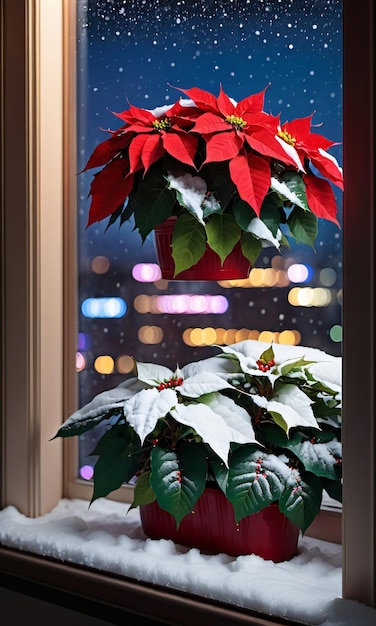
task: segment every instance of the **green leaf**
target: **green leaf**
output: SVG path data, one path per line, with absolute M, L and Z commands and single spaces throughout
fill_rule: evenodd
M 249 260 L 252 267 L 254 266 L 259 256 L 262 249 L 262 242 L 256 237 L 251 233 L 243 232 L 241 236 L 241 242 L 242 252 L 245 257 Z
M 206 224 L 206 230 L 209 247 L 220 257 L 222 265 L 226 258 L 240 239 L 241 234 L 241 230 L 232 215 L 224 214 L 225 215 L 214 214 Z
M 213 458 L 215 459 L 210 460 L 210 468 L 218 485 L 222 491 L 226 494 L 228 477 L 228 470 L 223 461 L 217 457 Z
M 282 201 L 276 193 L 268 193 L 265 197 L 261 207 L 260 217 L 267 227 L 272 233 L 274 237 L 276 236 L 281 224 L 285 223 L 286 219 L 285 214 L 283 210 L 283 205 Z
M 110 410 L 106 409 L 103 413 L 99 413 L 91 416 L 90 413 L 86 416 L 82 417 L 78 420 L 67 420 L 65 424 L 61 427 L 53 438 L 60 437 L 68 437 L 80 435 L 92 429 L 102 422 L 109 419 L 114 416 L 118 415 L 119 417 L 123 414 L 122 407 L 116 408 Z
M 228 482 L 226 494 L 234 508 L 235 516 L 237 522 L 246 516 L 259 511 L 280 497 L 285 487 L 288 470 L 285 464 L 279 458 L 272 454 L 267 454 L 255 446 L 245 444 L 237 448 L 232 454 L 229 465 Z
M 246 232 L 247 231 L 251 221 L 256 218 L 256 213 L 248 203 L 241 199 L 242 198 L 236 197 L 232 203 L 232 212 L 236 222 L 241 229 Z
M 134 489 L 133 496 L 133 500 L 132 504 L 129 509 L 130 510 L 139 506 L 143 505 L 148 504 L 156 500 L 155 494 L 150 484 L 150 476 L 152 472 L 148 471 L 141 474 L 137 479 Z
M 298 243 L 302 243 L 310 246 L 314 249 L 314 243 L 316 239 L 318 231 L 318 221 L 316 216 L 310 211 L 305 211 L 298 207 L 295 207 L 290 214 L 287 220 L 288 226 L 291 233 Z
M 320 511 L 322 496 L 322 486 L 319 478 L 312 474 L 305 472 L 299 472 L 295 468 L 291 472 L 291 477 L 289 481 L 289 486 L 285 488 L 279 500 L 279 510 L 304 533 L 311 524 Z
M 157 446 L 151 450 L 151 470 L 150 483 L 161 508 L 169 512 L 174 518 L 178 528 L 182 519 L 191 511 L 195 503 L 202 493 L 205 487 L 207 467 L 205 448 L 199 445 L 179 441 L 175 450 L 167 449 Z
M 261 354 L 260 359 L 263 363 L 267 364 L 269 361 L 274 360 L 274 352 L 272 346 L 271 346 Z
M 148 176 L 139 183 L 136 191 L 132 196 L 131 200 L 134 211 L 135 224 L 139 231 L 143 242 L 156 225 L 162 222 L 172 214 L 176 202 L 174 193 L 169 188 L 164 178 L 161 174 L 159 167 L 154 169 L 151 167 L 148 172 Z
M 322 478 L 321 480 L 323 488 L 328 494 L 331 498 L 341 503 L 342 503 L 342 481 L 340 475 L 337 480 L 333 480 Z
M 91 504 L 95 500 L 101 497 L 105 497 L 111 492 L 119 488 L 122 484 L 127 482 L 133 477 L 137 470 L 138 466 L 136 454 L 140 450 L 139 441 L 135 439 L 132 429 L 124 425 L 116 425 L 106 432 L 99 441 L 93 453 L 99 456 L 94 469 L 94 489 Z
M 177 218 L 174 228 L 172 239 L 172 255 L 175 263 L 174 274 L 175 276 L 198 262 L 205 252 L 207 242 L 205 228 L 189 213 L 185 213 Z
M 281 187 L 278 186 L 277 192 L 280 196 L 293 204 L 298 206 L 307 211 L 309 210 L 306 192 L 306 187 L 302 177 L 299 173 L 287 170 L 279 174 L 278 179 L 279 183 L 281 183 Z M 271 185 L 273 189 L 273 179 Z
M 323 442 L 308 439 L 300 443 L 288 446 L 300 460 L 303 464 L 306 470 L 311 472 L 317 476 L 337 480 L 337 467 L 338 463 L 337 459 L 341 460 L 341 443 L 334 438 L 331 441 Z

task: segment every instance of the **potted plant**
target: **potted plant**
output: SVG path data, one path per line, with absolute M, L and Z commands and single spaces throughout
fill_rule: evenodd
M 135 362 L 136 375 L 114 389 L 102 393 L 67 419 L 57 433 L 58 437 L 78 436 L 98 426 L 104 430 L 92 454 L 98 457 L 95 466 L 92 502 L 136 478 L 132 508 L 140 506 L 142 523 L 146 534 L 152 537 L 167 538 L 211 552 L 227 552 L 231 554 L 255 553 L 277 561 L 290 558 L 296 553 L 299 530 L 304 533 L 320 510 L 323 490 L 336 500 L 341 500 L 341 359 L 316 349 L 247 340 L 221 349 L 220 353 L 210 358 L 188 364 L 174 372 L 162 365 Z M 261 525 L 265 521 L 268 527 L 266 540 L 262 538 Z M 155 515 L 157 528 L 152 525 Z
M 280 117 L 263 112 L 265 91 L 248 96 L 237 103 L 226 94 L 221 87 L 218 97 L 199 88 L 179 89 L 186 96 L 173 104 L 150 110 L 131 106 L 125 111 L 115 114 L 124 124 L 94 149 L 83 170 L 97 169 L 90 187 L 91 200 L 87 225 L 109 218 L 108 225 L 133 220 L 143 242 L 151 232 L 155 232 L 156 248 L 164 278 L 201 279 L 241 278 L 248 275 L 250 265 L 254 265 L 263 246 L 289 246 L 289 238 L 313 247 L 317 234 L 318 219 L 322 218 L 338 224 L 336 202 L 331 183 L 343 188 L 342 171 L 334 157 L 327 152 L 335 143 L 312 131 L 312 115 L 281 124 Z M 233 256 L 241 265 L 240 270 L 233 266 Z

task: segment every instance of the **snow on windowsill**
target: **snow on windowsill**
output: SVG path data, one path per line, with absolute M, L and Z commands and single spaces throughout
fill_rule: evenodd
M 167 540 L 150 540 L 142 531 L 138 509 L 127 511 L 129 505 L 103 499 L 96 500 L 89 509 L 87 501 L 63 499 L 50 513 L 34 519 L 28 518 L 11 505 L 0 512 L 0 544 L 10 547 L 116 574 L 186 592 L 312 625 L 329 626 L 374 626 L 376 622 L 376 609 L 341 598 L 342 574 L 342 546 L 300 536 L 298 555 L 290 561 L 277 564 L 254 555 L 232 557 L 222 554 L 206 556 L 196 549 L 189 549 Z

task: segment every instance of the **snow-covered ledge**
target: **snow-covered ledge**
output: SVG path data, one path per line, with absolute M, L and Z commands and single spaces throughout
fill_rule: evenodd
M 180 591 L 266 614 L 294 620 L 300 623 L 324 626 L 373 626 L 376 622 L 376 610 L 358 603 L 341 598 L 342 576 L 342 546 L 307 537 L 300 538 L 298 555 L 290 561 L 276 564 L 253 555 L 234 557 L 222 554 L 209 556 L 166 540 L 151 540 L 144 536 L 137 508 L 127 512 L 128 505 L 99 498 L 89 509 L 87 501 L 63 499 L 50 513 L 38 518 L 27 518 L 10 505 L 0 512 L 0 544 L 6 547 L 55 559 L 63 563 L 80 565 L 98 572 L 111 573 L 135 580 L 159 585 L 169 590 Z

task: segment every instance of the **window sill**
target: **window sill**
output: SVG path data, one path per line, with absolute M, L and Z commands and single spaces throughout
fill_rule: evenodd
M 159 542 L 146 539 L 141 527 L 138 510 L 133 510 L 126 516 L 126 504 L 107 500 L 97 500 L 89 509 L 87 500 L 63 500 L 48 514 L 35 519 L 25 517 L 10 506 L 0 513 L 0 571 L 6 574 L 28 580 L 65 593 L 77 595 L 81 600 L 106 603 L 112 611 L 119 610 L 143 614 L 150 619 L 163 619 L 165 624 L 193 624 L 205 619 L 205 624 L 238 624 L 245 623 L 258 625 L 279 624 L 321 623 L 322 618 L 332 617 L 333 608 L 341 593 L 341 549 L 339 545 L 324 543 L 308 537 L 300 538 L 299 555 L 290 562 L 275 564 L 254 556 L 234 558 L 223 555 L 206 556 L 195 550 L 189 550 L 166 541 Z M 319 580 L 311 578 L 319 561 L 321 565 Z M 292 580 L 294 584 L 293 596 L 289 592 Z M 309 599 L 306 591 L 314 584 Z M 272 613 L 278 617 L 266 617 Z

